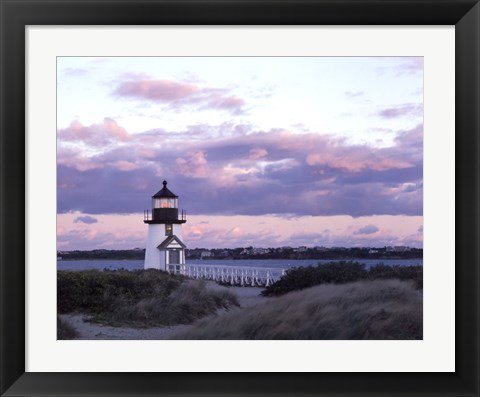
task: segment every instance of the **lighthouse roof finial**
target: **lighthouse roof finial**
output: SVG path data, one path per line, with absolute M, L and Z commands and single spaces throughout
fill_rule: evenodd
M 167 188 L 167 182 L 165 179 L 163 182 L 163 188 L 159 191 L 153 196 L 151 197 L 156 198 L 165 197 L 174 198 L 178 198 L 178 196 L 176 195 Z

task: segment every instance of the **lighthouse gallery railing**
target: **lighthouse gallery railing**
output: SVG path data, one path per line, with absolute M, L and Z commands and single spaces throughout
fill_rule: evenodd
M 175 270 L 171 267 L 170 272 L 181 274 L 190 278 L 211 280 L 231 285 L 248 286 L 268 286 L 272 283 L 278 280 L 281 276 L 285 274 L 285 269 L 273 268 L 265 268 L 233 266 L 186 264 L 185 265 L 175 266 Z

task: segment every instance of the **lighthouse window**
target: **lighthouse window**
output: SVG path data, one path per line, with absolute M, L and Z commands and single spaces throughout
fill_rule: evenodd
M 178 204 L 178 200 L 175 198 L 154 198 L 153 201 L 153 208 L 177 208 Z
M 172 224 L 166 224 L 165 227 L 165 235 L 169 236 L 173 234 L 173 228 Z

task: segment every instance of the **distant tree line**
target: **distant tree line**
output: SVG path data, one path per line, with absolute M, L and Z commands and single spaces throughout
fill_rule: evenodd
M 242 247 L 243 248 L 225 249 L 210 249 L 198 248 L 185 250 L 187 259 L 294 259 L 315 259 L 334 260 L 343 259 L 347 260 L 352 259 L 418 259 L 423 258 L 423 249 L 407 247 L 384 247 L 380 248 L 360 247 L 347 248 L 341 247 L 328 248 L 318 247 L 313 248 L 301 247 L 262 248 Z
M 72 251 L 61 251 L 57 252 L 57 258 L 64 260 L 84 260 L 115 259 L 121 260 L 128 259 L 144 259 L 145 255 L 145 249 L 117 250 L 106 250 L 102 249 L 100 250 L 82 251 L 78 250 Z
M 305 247 L 256 248 L 252 247 L 241 247 L 230 249 L 210 249 L 202 248 L 186 249 L 186 255 L 187 259 L 203 259 L 205 260 L 214 259 L 289 259 L 293 260 L 300 259 L 337 260 L 376 259 L 418 259 L 423 258 L 423 249 L 407 247 L 384 247 L 380 248 L 362 247 L 355 247 L 351 248 L 337 247 L 330 248 L 320 247 L 309 248 Z M 136 248 L 128 250 L 108 250 L 102 249 L 98 250 L 84 251 L 77 250 L 73 251 L 58 251 L 58 257 L 64 260 L 114 259 L 121 260 L 125 259 L 140 260 L 145 258 L 145 249 Z

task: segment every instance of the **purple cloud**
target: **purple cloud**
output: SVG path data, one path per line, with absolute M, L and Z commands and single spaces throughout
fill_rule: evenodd
M 424 62 L 423 57 L 412 57 L 408 58 L 398 67 L 399 75 L 404 74 L 413 74 L 423 72 L 424 64 Z
M 130 136 L 127 145 L 122 141 L 113 142 L 100 153 L 88 155 L 65 146 L 59 139 L 58 162 L 58 212 L 78 211 L 90 214 L 113 213 L 137 213 L 150 207 L 150 196 L 160 189 L 163 178 L 168 180 L 172 190 L 180 195 L 180 205 L 191 213 L 202 214 L 233 214 L 254 215 L 269 214 L 292 215 L 342 215 L 361 216 L 387 214 L 396 215 L 421 215 L 423 211 L 423 126 L 398 132 L 393 146 L 380 148 L 364 145 L 351 145 L 332 136 L 313 134 L 296 134 L 280 130 L 256 131 L 242 125 L 237 134 L 235 125 L 196 126 L 189 129 L 201 135 L 208 132 L 210 138 L 199 141 L 184 139 L 186 132 L 151 131 Z M 92 148 L 98 143 L 93 137 Z
M 118 96 L 134 97 L 137 98 L 147 99 L 158 102 L 169 102 L 187 98 L 198 91 L 197 85 L 182 83 L 178 83 L 173 81 L 157 80 L 132 80 L 123 82 L 114 90 L 114 94 Z
M 384 109 L 378 112 L 377 115 L 383 118 L 389 119 L 401 117 L 406 116 L 413 116 L 417 117 L 423 115 L 423 104 L 403 104 L 400 105 Z
M 367 225 L 360 228 L 352 234 L 359 235 L 367 235 L 375 233 L 379 231 L 379 228 L 374 225 Z
M 113 96 L 147 100 L 155 102 L 168 104 L 173 108 L 179 109 L 184 106 L 192 105 L 199 109 L 209 109 L 224 110 L 229 112 L 234 115 L 242 114 L 244 110 L 245 102 L 242 98 L 230 94 L 229 90 L 218 88 L 201 88 L 195 84 L 171 81 L 167 80 L 133 80 L 121 82 L 113 92 Z
M 80 216 L 75 218 L 73 222 L 75 223 L 79 223 L 92 224 L 96 223 L 99 221 L 95 218 L 87 215 L 85 216 Z

